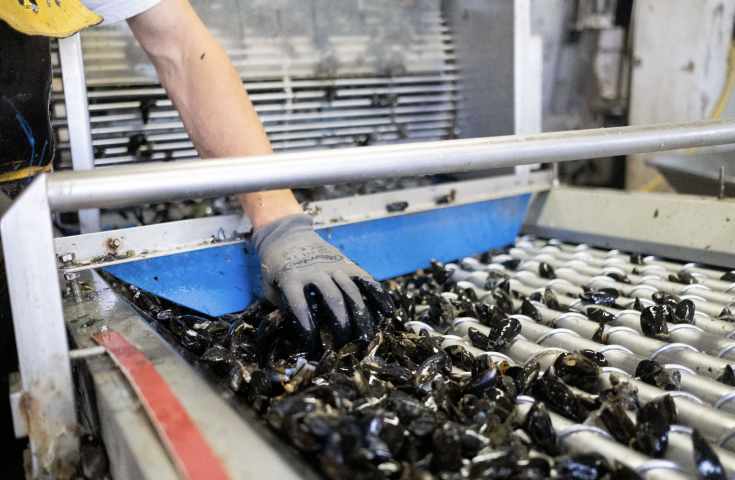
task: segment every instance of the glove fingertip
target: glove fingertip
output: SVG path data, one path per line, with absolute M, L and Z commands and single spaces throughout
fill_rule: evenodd
M 389 294 L 385 291 L 379 283 L 370 277 L 368 279 L 360 277 L 350 277 L 356 285 L 357 285 L 361 292 L 382 315 L 391 318 L 395 313 L 395 307 L 392 299 Z

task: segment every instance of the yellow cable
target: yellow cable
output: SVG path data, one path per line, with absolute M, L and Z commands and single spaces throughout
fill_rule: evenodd
M 640 188 L 639 191 L 644 192 L 654 192 L 658 190 L 662 186 L 667 185 L 663 175 L 659 174 L 649 181 Z
M 46 165 L 48 166 L 42 167 L 33 166 L 35 167 L 26 168 L 16 171 L 0 174 L 0 183 L 19 179 L 23 178 L 27 178 L 30 176 L 34 176 L 40 172 L 47 172 L 51 170 L 51 164 Z

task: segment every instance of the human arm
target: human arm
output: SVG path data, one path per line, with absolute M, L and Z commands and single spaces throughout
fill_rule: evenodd
M 239 199 L 255 230 L 254 239 L 262 265 L 265 297 L 280 306 L 289 307 L 296 317 L 295 330 L 303 344 L 311 350 L 318 342 L 317 320 L 328 322 L 338 347 L 355 337 L 368 338 L 372 336 L 375 319 L 362 297 L 385 315 L 391 315 L 393 307 L 390 298 L 370 275 L 315 233 L 309 217 L 303 213 L 289 189 L 238 195 Z M 200 20 L 187 0 L 162 0 L 159 4 L 127 20 L 132 31 L 156 67 L 160 80 L 183 121 L 190 138 L 202 158 L 216 158 L 271 154 L 272 150 L 269 141 L 236 71 L 224 50 Z M 320 302 L 324 318 L 313 318 L 309 302 Z
M 270 143 L 244 88 L 241 80 L 225 51 L 201 21 L 187 0 L 162 0 L 159 4 L 140 14 L 128 19 L 129 26 L 156 68 L 161 82 L 178 112 L 191 139 L 201 158 L 221 158 L 273 154 Z M 238 195 L 238 199 L 255 229 L 281 217 L 303 212 L 289 189 Z

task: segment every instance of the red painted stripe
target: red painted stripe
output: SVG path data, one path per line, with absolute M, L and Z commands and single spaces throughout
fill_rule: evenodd
M 148 359 L 121 335 L 114 330 L 94 335 L 95 340 L 106 348 L 108 353 L 123 372 L 132 385 L 153 423 L 181 475 L 188 480 L 230 480 L 231 478 L 196 425 L 163 378 Z

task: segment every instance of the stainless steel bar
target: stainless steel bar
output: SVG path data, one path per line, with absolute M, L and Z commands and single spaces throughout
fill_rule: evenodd
M 67 122 L 73 128 L 69 128 L 69 139 L 71 147 L 72 162 L 74 170 L 86 170 L 94 168 L 94 159 L 85 77 L 80 38 L 80 33 L 58 40 L 59 50 L 59 58 L 62 68 L 62 76 L 66 109 Z M 88 209 L 82 209 L 78 211 L 81 233 L 89 233 L 101 231 L 99 208 L 93 207 Z
M 381 178 L 465 171 L 627 154 L 735 143 L 735 119 L 678 124 L 628 127 L 435 142 L 425 144 L 370 147 L 350 151 L 349 157 L 340 151 L 289 153 L 266 156 L 133 166 L 125 168 L 79 172 L 55 172 L 48 177 L 48 195 L 52 209 L 62 211 L 84 208 L 101 208 L 164 201 L 284 188 L 306 187 Z

